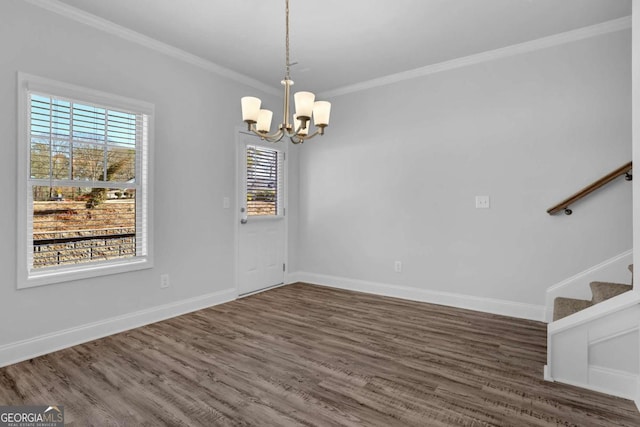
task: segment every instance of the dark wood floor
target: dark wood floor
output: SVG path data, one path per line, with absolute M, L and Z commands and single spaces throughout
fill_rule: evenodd
M 285 426 L 294 425 L 333 426 L 530 426 L 640 426 L 640 415 L 632 402 L 560 384 L 542 381 L 546 347 L 546 324 L 445 307 L 299 284 L 295 284 L 85 344 L 12 366 L 0 369 L 0 404 L 63 404 L 68 425 L 86 426 L 91 425 Z

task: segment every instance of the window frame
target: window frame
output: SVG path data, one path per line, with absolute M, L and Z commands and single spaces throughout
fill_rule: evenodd
M 154 119 L 154 104 L 33 75 L 18 71 L 17 78 L 18 100 L 17 171 L 17 289 L 21 289 L 152 268 L 153 264 L 153 241 L 152 188 Z M 44 270 L 32 268 L 33 250 L 33 221 L 29 221 L 29 210 L 33 210 L 30 173 L 30 96 L 33 92 L 72 100 L 81 103 L 85 103 L 142 114 L 146 122 L 146 136 L 140 148 L 136 147 L 136 156 L 140 155 L 139 186 L 139 191 L 136 191 L 136 209 L 141 209 L 140 220 L 136 219 L 136 233 L 140 232 L 144 237 L 145 253 L 131 258 L 110 260 L 91 263 L 72 264 Z

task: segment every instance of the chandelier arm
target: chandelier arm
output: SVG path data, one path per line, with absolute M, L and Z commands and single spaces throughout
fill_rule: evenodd
M 301 138 L 304 140 L 308 140 L 313 138 L 318 135 L 322 134 L 320 130 L 318 129 L 313 133 L 307 136 L 302 136 Z
M 260 136 L 262 140 L 273 143 L 277 143 L 277 142 L 281 141 L 284 136 L 284 134 L 279 132 L 272 137 Z
M 290 129 L 294 129 L 293 131 L 287 130 L 283 133 L 288 137 L 291 138 L 295 136 L 301 137 L 305 137 L 300 135 L 300 132 L 303 128 L 301 123 L 299 127 L 297 129 L 293 128 L 288 128 Z M 308 124 L 307 127 L 308 129 Z
M 249 130 L 254 134 L 261 138 L 261 139 L 266 140 L 269 142 L 278 142 L 284 137 L 285 133 L 280 129 L 274 133 L 272 134 L 262 133 L 257 131 L 255 126 L 256 125 L 252 124 Z
M 318 135 L 323 135 L 323 130 L 319 129 L 310 135 L 303 135 L 295 134 L 291 135 L 287 134 L 287 135 L 292 143 L 296 144 L 300 144 L 306 141 L 307 140 L 311 139 Z

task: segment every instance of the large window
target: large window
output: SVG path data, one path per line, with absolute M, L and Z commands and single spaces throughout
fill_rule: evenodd
M 151 263 L 149 203 L 149 157 L 150 135 L 153 107 L 145 103 L 26 75 L 19 74 L 21 131 L 19 153 L 19 198 L 19 287 L 27 287 L 148 267 Z

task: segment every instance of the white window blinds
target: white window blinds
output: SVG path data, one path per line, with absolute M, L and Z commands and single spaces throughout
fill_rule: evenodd
M 284 154 L 280 151 L 262 147 L 248 145 L 246 152 L 246 171 L 247 169 L 246 181 L 247 215 L 252 216 L 277 215 L 283 215 L 283 207 L 284 203 L 283 196 L 284 170 L 283 166 L 284 160 Z

